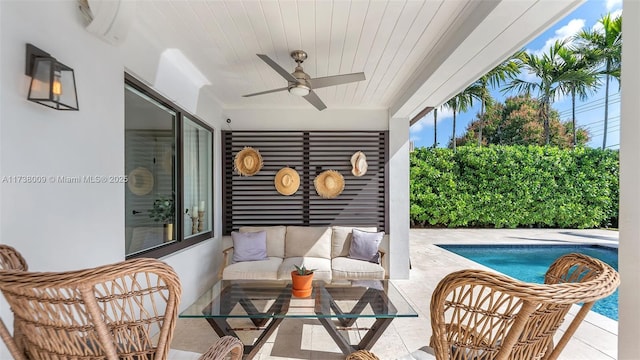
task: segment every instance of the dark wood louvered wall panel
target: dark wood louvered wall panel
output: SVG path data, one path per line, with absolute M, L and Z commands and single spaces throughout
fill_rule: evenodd
M 223 233 L 227 234 L 243 225 L 300 225 L 304 226 L 345 225 L 377 226 L 381 231 L 387 231 L 386 194 L 387 132 L 299 131 L 270 131 L 266 132 L 244 131 L 222 131 L 223 173 Z M 317 174 L 330 169 L 339 171 L 345 179 L 345 189 L 337 198 L 323 199 L 316 193 L 313 181 Z M 262 156 L 264 165 L 261 171 L 252 176 L 241 176 L 234 172 L 234 156 L 246 146 L 250 146 L 258 150 Z M 278 170 L 286 166 L 295 168 L 300 175 L 300 187 L 295 194 L 288 196 L 281 195 L 275 189 L 273 180 Z M 367 157 L 368 172 L 359 178 L 351 174 L 351 156 L 357 151 L 363 151 Z

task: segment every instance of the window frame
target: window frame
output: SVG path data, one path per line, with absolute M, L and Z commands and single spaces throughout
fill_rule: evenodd
M 176 113 L 175 136 L 176 151 L 175 156 L 176 168 L 175 197 L 174 201 L 175 211 L 175 230 L 176 240 L 159 246 L 132 254 L 125 254 L 125 259 L 141 258 L 145 257 L 158 258 L 166 256 L 203 241 L 213 238 L 215 226 L 214 220 L 215 202 L 213 186 L 215 182 L 214 174 L 215 164 L 215 129 L 192 113 L 184 109 L 129 73 L 125 73 L 123 86 L 129 85 L 154 100 Z M 210 192 L 211 198 L 209 199 L 211 211 L 206 216 L 211 225 L 210 230 L 185 238 L 183 229 L 186 225 L 184 219 L 184 143 L 183 134 L 185 117 L 207 130 L 211 132 L 211 162 L 210 166 L 212 182 Z

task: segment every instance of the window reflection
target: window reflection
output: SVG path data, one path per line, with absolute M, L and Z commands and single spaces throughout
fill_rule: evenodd
M 184 194 L 183 203 L 185 207 L 184 213 L 187 215 L 185 221 L 184 234 L 185 238 L 198 234 L 211 231 L 211 195 L 212 183 L 211 153 L 212 145 L 212 133 L 185 116 L 183 128 L 183 153 L 184 175 Z
M 154 248 L 176 240 L 175 231 L 175 170 L 174 161 L 176 113 L 127 84 L 125 88 L 125 171 L 128 175 L 127 189 L 125 191 L 125 224 L 126 230 L 125 239 L 127 256 L 133 254 Z

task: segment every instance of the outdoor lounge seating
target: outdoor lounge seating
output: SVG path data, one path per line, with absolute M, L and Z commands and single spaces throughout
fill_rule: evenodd
M 17 257 L 2 255 L 0 261 L 6 270 L 0 271 L 0 288 L 14 314 L 14 337 L 7 332 L 1 335 L 16 360 L 73 358 L 78 359 L 193 359 L 198 358 L 197 354 L 169 349 L 176 321 L 181 292 L 179 279 L 171 267 L 161 261 L 153 259 L 135 259 L 89 269 L 64 272 L 28 272 L 18 266 L 5 266 L 6 260 Z M 231 353 L 232 359 L 240 359 L 243 351 L 243 344 L 235 337 L 223 337 L 215 342 L 206 353 L 200 356 L 201 360 L 222 359 Z
M 464 270 L 451 273 L 441 280 L 434 291 L 430 304 L 433 335 L 430 346 L 416 351 L 400 359 L 457 359 L 461 360 L 482 359 L 556 359 L 596 301 L 613 293 L 620 283 L 618 272 L 602 261 L 580 254 L 568 254 L 557 259 L 550 267 L 545 276 L 545 284 L 525 283 L 500 274 L 479 270 Z M 553 338 L 572 304 L 584 303 L 558 342 L 554 345 Z
M 267 226 L 263 227 L 240 227 L 239 233 L 247 233 L 266 232 L 266 256 L 262 255 L 261 260 L 231 262 L 235 253 L 239 252 L 234 247 L 233 239 L 229 236 L 223 237 L 224 255 L 223 264 L 219 274 L 222 279 L 229 280 L 249 279 L 254 280 L 290 280 L 290 273 L 295 269 L 294 265 L 303 265 L 308 269 L 314 269 L 314 279 L 327 281 L 344 280 L 380 280 L 385 278 L 386 272 L 383 266 L 384 260 L 384 252 L 379 249 L 380 241 L 384 242 L 386 237 L 381 233 L 376 233 L 376 227 L 355 227 L 367 236 L 378 236 L 378 242 L 372 250 L 378 262 L 373 259 L 364 260 L 353 255 L 354 234 L 354 227 L 336 226 Z

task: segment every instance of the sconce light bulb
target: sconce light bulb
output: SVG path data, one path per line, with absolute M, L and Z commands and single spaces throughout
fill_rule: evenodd
M 54 74 L 54 78 L 52 86 L 52 93 L 57 96 L 60 96 L 62 93 L 62 85 L 60 80 L 61 74 L 58 70 Z

